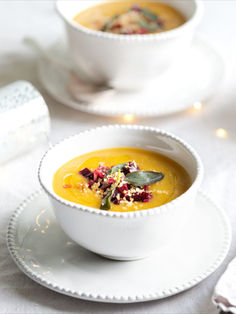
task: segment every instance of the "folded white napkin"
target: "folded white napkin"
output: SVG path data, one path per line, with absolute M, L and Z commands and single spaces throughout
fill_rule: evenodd
M 215 288 L 212 300 L 215 305 L 223 311 L 226 312 L 230 312 L 236 314 L 236 258 L 234 258 L 230 263 L 227 268 L 225 272 L 221 277 L 218 282 Z

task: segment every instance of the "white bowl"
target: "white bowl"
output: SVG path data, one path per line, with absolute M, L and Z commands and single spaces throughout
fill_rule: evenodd
M 107 84 L 118 89 L 136 89 L 145 86 L 149 80 L 153 79 L 161 73 L 166 70 L 175 62 L 179 62 L 187 54 L 195 29 L 199 22 L 202 14 L 203 8 L 202 2 L 195 0 L 181 1 L 183 0 L 166 0 L 164 2 L 174 7 L 184 14 L 187 21 L 181 26 L 172 30 L 156 34 L 138 35 L 124 35 L 114 34 L 93 30 L 86 28 L 72 20 L 75 15 L 81 11 L 93 5 L 101 3 L 106 1 L 95 1 L 85 0 L 75 1 L 59 0 L 56 4 L 57 11 L 65 23 L 69 47 L 69 51 L 77 66 L 89 77 L 94 81 Z
M 43 156 L 39 168 L 39 181 L 51 199 L 56 216 L 63 230 L 76 242 L 87 249 L 99 254 L 113 259 L 124 260 L 131 260 L 145 257 L 167 244 L 175 237 L 191 213 L 191 208 L 200 185 L 203 173 L 202 164 L 198 156 L 191 147 L 178 138 L 161 130 L 149 127 L 125 125 L 110 125 L 79 133 L 64 140 L 54 146 Z M 54 174 L 63 164 L 79 155 L 96 150 L 114 147 L 135 147 L 149 150 L 160 153 L 173 159 L 184 167 L 191 177 L 191 186 L 186 192 L 174 200 L 162 206 L 145 210 L 122 213 L 91 208 L 68 201 L 55 194 L 52 183 Z

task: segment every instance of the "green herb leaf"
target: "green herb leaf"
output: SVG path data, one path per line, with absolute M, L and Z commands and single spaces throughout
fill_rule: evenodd
M 149 31 L 155 31 L 159 29 L 160 29 L 159 25 L 155 24 L 150 24 L 143 20 L 141 20 L 138 22 L 141 27 L 147 29 Z
M 107 193 L 109 194 L 106 194 L 106 195 L 102 200 L 101 204 L 100 209 L 107 210 L 109 210 L 111 207 L 111 199 L 114 192 L 114 190 L 111 191 Z
M 107 23 L 105 23 L 101 30 L 102 31 L 104 32 L 110 29 L 113 23 L 120 15 L 121 14 L 118 14 L 109 19 Z
M 113 189 L 109 192 L 106 195 L 102 200 L 102 202 L 100 208 L 101 209 L 105 210 L 109 210 L 111 206 L 111 199 L 119 181 L 120 171 L 121 170 L 127 165 L 127 163 L 124 163 L 114 166 L 110 169 L 107 172 L 108 175 L 112 173 L 114 173 L 118 172 L 117 180 L 116 184 L 113 185 Z
M 108 173 L 106 174 L 109 174 L 117 172 L 118 170 L 122 170 L 124 167 L 128 165 L 128 163 L 121 163 L 121 164 L 114 166 L 106 172 Z
M 126 181 L 131 184 L 135 186 L 140 186 L 149 185 L 157 182 L 162 180 L 164 177 L 163 173 L 159 172 L 151 171 L 136 171 L 126 175 L 125 180 Z
M 141 13 L 147 18 L 153 21 L 157 21 L 158 20 L 158 16 L 147 9 L 143 9 L 145 8 L 141 9 Z

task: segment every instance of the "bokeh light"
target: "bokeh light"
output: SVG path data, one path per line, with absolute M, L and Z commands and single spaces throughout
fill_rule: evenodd
M 218 128 L 215 132 L 216 136 L 220 138 L 227 138 L 228 136 L 228 134 L 226 130 L 222 128 Z
M 132 114 L 127 113 L 127 115 L 126 113 L 123 117 L 124 122 L 129 123 L 133 122 L 135 118 L 136 117 Z
M 196 110 L 201 110 L 202 108 L 202 103 L 200 101 L 196 101 L 193 105 L 193 108 Z

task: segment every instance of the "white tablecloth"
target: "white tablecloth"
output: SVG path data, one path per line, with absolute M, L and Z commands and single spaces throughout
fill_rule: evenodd
M 197 113 L 185 112 L 167 117 L 135 121 L 136 123 L 160 127 L 172 132 L 183 138 L 194 146 L 201 156 L 205 167 L 205 175 L 202 188 L 223 207 L 230 218 L 233 227 L 236 223 L 235 197 L 236 175 L 236 96 L 235 92 L 236 70 L 236 41 L 235 37 L 236 25 L 236 1 L 218 0 L 205 1 L 206 8 L 204 18 L 198 30 L 217 48 L 224 58 L 226 66 L 226 73 L 224 81 L 211 100 L 204 104 L 202 112 Z M 45 148 L 44 145 L 37 150 L 24 155 L 0 167 L 0 308 L 0 313 L 68 313 L 101 312 L 124 313 L 128 312 L 143 313 L 214 314 L 219 312 L 211 303 L 211 297 L 215 283 L 224 270 L 226 265 L 236 254 L 235 230 L 233 230 L 233 240 L 230 252 L 224 263 L 215 273 L 198 285 L 188 291 L 164 300 L 138 304 L 123 305 L 109 304 L 101 304 L 77 300 L 51 291 L 35 283 L 20 272 L 11 259 L 7 250 L 5 240 L 5 235 L 9 216 L 23 199 L 39 187 L 36 173 L 39 159 Z M 52 1 L 2 1 L 0 3 L 0 87 L 19 79 L 29 80 L 43 92 L 37 78 L 36 69 L 37 56 L 21 43 L 24 36 L 32 36 L 38 39 L 42 44 L 48 44 L 60 35 L 63 29 L 60 21 L 56 15 Z M 123 122 L 116 119 L 112 119 L 92 116 L 70 109 L 46 96 L 52 119 L 52 128 L 51 139 L 53 143 L 65 136 L 98 125 Z M 220 127 L 225 128 L 229 135 L 227 139 L 221 139 L 215 136 L 215 130 Z

